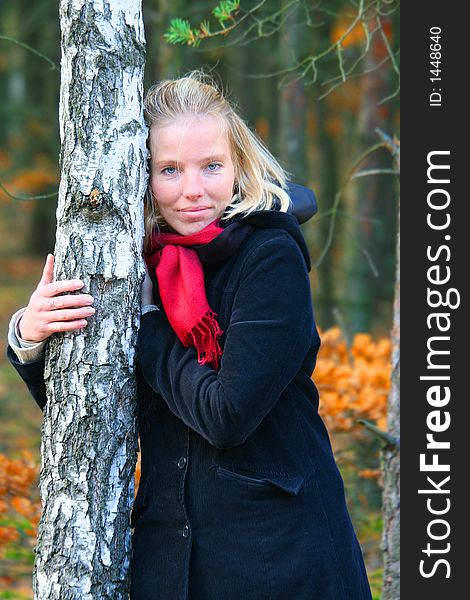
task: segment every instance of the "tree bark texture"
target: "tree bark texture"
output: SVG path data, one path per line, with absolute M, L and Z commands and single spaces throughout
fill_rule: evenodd
M 147 183 L 146 162 L 146 129 L 143 119 L 142 96 L 145 43 L 140 1 L 60 0 L 62 57 L 60 105 L 61 179 L 57 212 L 57 232 L 55 252 L 55 280 L 79 278 L 86 284 L 82 291 L 93 295 L 96 314 L 81 333 L 54 334 L 48 345 L 45 374 L 48 402 L 44 414 L 42 433 L 42 467 L 40 480 L 43 514 L 39 527 L 34 576 L 34 593 L 37 600 L 127 599 L 131 543 L 129 518 L 134 489 L 133 478 L 137 455 L 135 359 L 135 345 L 140 313 L 140 285 L 144 272 L 141 256 L 143 236 L 143 197 Z
M 382 600 L 400 600 L 400 451 L 399 447 L 400 431 L 400 225 L 400 218 L 398 210 L 398 226 L 396 252 L 397 257 L 393 324 L 392 335 L 392 365 L 391 388 L 388 400 L 387 413 L 387 432 L 399 443 L 395 444 L 387 444 L 382 450 L 383 494 L 383 517 L 384 525 L 382 541 L 384 556 L 384 568 Z M 400 170 L 399 151 L 395 150 L 395 166 L 398 173 Z
M 281 79 L 281 86 L 279 102 L 279 153 L 282 163 L 296 182 L 305 185 L 308 178 L 306 160 L 306 98 L 304 81 L 298 73 L 294 72 L 292 76 Z M 286 12 L 285 23 L 279 34 L 279 55 L 282 68 L 291 69 L 296 66 L 306 50 L 306 39 L 307 31 L 303 21 L 304 11 L 300 5 L 290 9 L 288 0 L 282 0 L 281 6 Z

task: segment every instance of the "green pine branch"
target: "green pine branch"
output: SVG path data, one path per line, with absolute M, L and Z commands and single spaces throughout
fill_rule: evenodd
M 229 20 L 234 21 L 234 16 L 231 14 L 239 10 L 239 0 L 226 0 L 220 2 L 212 11 L 213 16 L 217 19 L 222 28 L 225 29 L 225 22 Z
M 197 47 L 203 39 L 223 34 L 224 35 L 236 24 L 234 16 L 238 13 L 240 2 L 239 0 L 222 0 L 212 11 L 212 15 L 217 19 L 222 29 L 214 32 L 210 31 L 210 24 L 207 19 L 202 21 L 197 28 L 193 28 L 187 19 L 177 18 L 172 19 L 168 28 L 163 37 L 171 44 L 185 44 L 189 46 Z M 232 21 L 232 26 L 228 27 L 224 24 L 228 21 Z
M 164 34 L 164 38 L 170 43 L 175 45 L 179 43 L 190 45 L 195 45 L 194 43 L 197 38 L 197 31 L 193 30 L 189 21 L 185 19 L 175 18 L 170 21 L 170 25 L 168 29 Z

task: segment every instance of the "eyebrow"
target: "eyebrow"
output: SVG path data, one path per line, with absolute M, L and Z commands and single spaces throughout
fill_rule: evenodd
M 207 162 L 216 161 L 222 161 L 227 160 L 227 154 L 215 154 L 204 158 L 199 162 L 202 164 Z M 177 164 L 181 162 L 172 158 L 170 159 L 163 159 L 158 161 L 153 164 L 158 167 L 164 165 L 173 164 Z

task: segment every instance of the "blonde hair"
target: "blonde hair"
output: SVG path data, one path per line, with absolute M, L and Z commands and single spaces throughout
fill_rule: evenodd
M 290 199 L 286 190 L 287 174 L 262 141 L 247 125 L 224 96 L 220 88 L 213 79 L 199 69 L 180 78 L 160 81 L 148 90 L 144 102 L 145 116 L 149 127 L 165 125 L 182 116 L 211 116 L 221 119 L 227 134 L 235 171 L 235 183 L 234 194 L 222 218 L 226 220 L 240 214 L 246 215 L 256 210 L 267 210 L 276 208 L 286 213 L 290 205 Z M 145 212 L 146 248 L 150 237 L 156 226 L 165 224 L 149 189 L 146 195 Z

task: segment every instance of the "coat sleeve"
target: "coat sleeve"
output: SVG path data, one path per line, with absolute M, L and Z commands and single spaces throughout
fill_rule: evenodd
M 315 333 L 308 275 L 303 257 L 296 243 L 289 234 L 260 243 L 248 256 L 242 268 L 238 287 L 236 291 L 219 372 L 214 371 L 210 366 L 198 364 L 196 350 L 183 346 L 173 331 L 163 311 L 148 313 L 142 317 L 138 340 L 138 356 L 143 375 L 150 387 L 164 399 L 171 411 L 185 423 L 218 448 L 228 448 L 241 444 L 257 427 L 298 372 L 311 344 Z
M 7 350 L 7 357 L 10 362 L 17 371 L 27 386 L 34 399 L 41 409 L 44 409 L 47 402 L 47 398 L 44 377 L 45 356 L 44 351 L 40 357 L 33 361 L 25 363 L 20 362 L 12 348 L 8 345 Z

